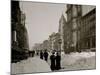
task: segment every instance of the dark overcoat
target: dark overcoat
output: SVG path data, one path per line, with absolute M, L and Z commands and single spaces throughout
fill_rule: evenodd
M 43 52 L 40 52 L 40 59 L 43 59 Z
M 55 70 L 55 55 L 51 55 L 50 58 L 51 62 L 51 66 L 50 67 L 52 71 Z
M 56 70 L 62 69 L 61 68 L 61 57 L 62 56 L 58 55 L 56 57 Z
M 44 58 L 47 62 L 48 58 L 48 52 L 44 52 Z

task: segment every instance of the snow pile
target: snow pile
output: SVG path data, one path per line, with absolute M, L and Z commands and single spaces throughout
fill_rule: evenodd
M 35 58 L 30 58 L 26 60 L 20 61 L 22 62 L 14 63 L 11 65 L 12 67 L 11 73 L 13 74 L 24 73 L 31 73 L 36 72 L 34 73 L 39 72 L 50 72 L 51 71 L 50 67 L 46 61 L 42 60 L 37 57 L 33 57 Z
M 84 52 L 80 53 L 73 53 L 66 55 L 63 56 L 61 62 L 61 64 L 65 71 L 66 70 L 71 70 L 84 69 L 95 69 L 96 65 L 95 54 L 95 52 Z
M 78 67 L 76 68 L 79 69 L 95 69 L 96 65 L 95 58 L 95 56 L 91 56 L 93 57 L 86 58 L 88 59 L 84 58 L 77 60 L 77 62 L 73 64 L 73 65 L 77 66 L 75 67 L 74 68 Z

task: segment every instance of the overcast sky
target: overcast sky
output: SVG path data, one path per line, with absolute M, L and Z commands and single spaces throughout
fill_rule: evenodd
M 64 12 L 66 8 L 66 5 L 64 4 L 56 4 L 52 3 L 54 4 L 48 3 L 40 3 L 32 2 L 28 2 L 22 1 L 24 2 L 20 2 L 20 6 L 22 11 L 25 13 L 26 17 L 26 27 L 28 31 L 29 38 L 29 42 L 30 48 L 35 44 L 33 43 L 40 43 L 47 39 L 48 39 L 49 35 L 53 33 L 53 32 L 57 32 L 58 31 L 59 21 L 60 18 L 62 14 L 62 12 Z

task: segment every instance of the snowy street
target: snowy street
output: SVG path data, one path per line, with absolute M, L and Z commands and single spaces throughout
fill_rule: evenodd
M 96 6 L 94 5 L 81 5 L 62 3 L 64 4 L 54 3 L 37 2 L 27 1 L 14 1 L 12 0 L 11 3 L 11 47 L 10 45 L 11 51 L 11 74 L 21 74 L 32 73 L 51 72 L 67 71 L 80 70 L 85 70 L 96 69 Z
M 61 65 L 62 69 L 59 71 L 68 70 L 73 70 L 88 69 L 95 69 L 96 68 L 95 63 L 96 65 L 95 52 L 81 52 L 83 53 L 78 53 L 64 54 L 61 55 Z M 47 63 L 46 61 L 40 59 L 39 56 L 33 56 L 35 57 L 31 57 L 26 60 L 22 60 L 21 62 L 13 63 L 11 64 L 12 68 L 12 74 L 21 73 L 32 73 L 35 72 L 33 73 L 40 72 L 50 72 L 51 71 L 50 66 L 50 61 L 49 59 Z

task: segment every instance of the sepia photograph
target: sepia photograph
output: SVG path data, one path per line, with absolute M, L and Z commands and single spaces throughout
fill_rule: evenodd
M 77 4 L 57 3 L 41 2 L 29 1 L 25 1 L 11 0 L 11 74 L 26 74 L 54 72 L 74 71 L 85 70 L 92 70 L 96 69 L 96 6 L 94 5 L 85 5 Z

